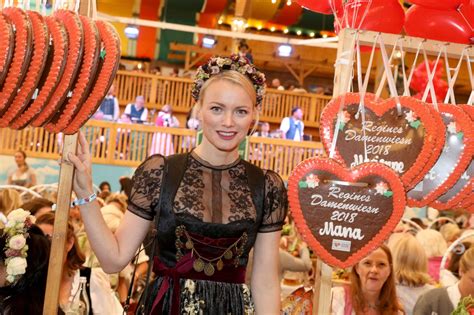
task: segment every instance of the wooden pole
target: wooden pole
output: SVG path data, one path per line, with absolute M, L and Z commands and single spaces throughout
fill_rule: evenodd
M 71 194 L 74 171 L 74 166 L 70 163 L 63 160 L 69 152 L 76 154 L 78 134 L 73 135 L 64 137 L 63 158 L 60 169 L 58 189 L 57 206 L 55 218 L 48 272 L 45 300 L 43 311 L 43 315 L 53 315 L 57 314 L 60 285 L 63 267 L 63 262 L 65 255 L 65 247 L 67 235 L 67 230 L 71 198 Z
M 55 221 L 54 225 L 48 271 L 45 299 L 43 311 L 43 315 L 57 315 L 60 286 L 63 268 L 63 262 L 66 256 L 66 251 L 67 231 L 73 179 L 74 175 L 74 166 L 69 162 L 65 160 L 69 153 L 76 154 L 78 139 L 78 133 L 64 136 L 64 144 L 62 154 L 62 161 L 60 169 L 58 185 L 58 195 L 56 205 Z M 96 16 L 96 9 L 95 0 L 80 1 L 79 14 L 91 17 Z
M 343 29 L 339 34 L 339 39 L 337 56 L 335 68 L 335 78 L 333 90 L 333 97 L 336 97 L 347 92 L 352 80 L 352 74 L 355 49 L 356 31 L 349 29 Z M 320 288 L 314 291 L 313 300 L 313 315 L 323 315 L 330 314 L 331 301 L 332 275 L 332 268 L 323 262 L 318 260 L 317 268 L 316 272 L 319 274 L 316 277 L 315 288 Z

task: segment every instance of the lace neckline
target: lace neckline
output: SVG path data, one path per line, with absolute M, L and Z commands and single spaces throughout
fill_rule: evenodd
M 195 151 L 191 151 L 190 156 L 200 164 L 205 167 L 208 168 L 218 170 L 224 170 L 229 169 L 237 165 L 241 160 L 241 158 L 239 157 L 233 162 L 229 164 L 221 165 L 213 165 L 208 162 L 199 156 Z

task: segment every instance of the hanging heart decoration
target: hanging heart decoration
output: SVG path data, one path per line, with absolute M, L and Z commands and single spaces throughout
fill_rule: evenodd
M 364 163 L 349 170 L 332 159 L 318 158 L 311 158 L 302 162 L 294 169 L 289 178 L 288 191 L 291 212 L 300 233 L 308 244 L 324 262 L 332 266 L 344 268 L 355 264 L 377 247 L 390 235 L 402 217 L 406 203 L 405 194 L 403 184 L 394 170 L 380 163 Z
M 330 101 L 321 114 L 320 132 L 322 141 L 327 153 L 330 151 L 339 114 L 340 116 L 334 158 L 347 167 L 353 167 L 365 162 L 380 162 L 394 169 L 400 176 L 402 181 L 407 189 L 412 187 L 422 179 L 424 175 L 435 163 L 444 144 L 444 134 L 440 133 L 437 128 L 441 122 L 441 118 L 422 102 L 410 97 L 400 97 L 400 113 L 394 98 L 383 101 L 374 101 L 370 98 L 364 98 L 365 118 L 365 124 L 359 111 L 361 99 L 358 93 L 348 93 Z M 342 111 L 339 110 L 342 104 Z
M 425 177 L 413 190 L 408 193 L 409 203 L 415 206 L 427 204 L 439 210 L 443 210 L 453 208 L 458 205 L 463 204 L 464 200 L 472 195 L 474 183 L 474 164 L 473 160 L 474 148 L 474 141 L 473 114 L 472 106 L 465 105 L 459 106 L 444 104 L 440 104 L 439 107 L 443 120 L 447 139 L 445 147 L 435 166 L 431 169 Z

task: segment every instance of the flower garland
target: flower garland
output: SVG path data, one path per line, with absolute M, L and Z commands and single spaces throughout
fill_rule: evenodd
M 212 57 L 203 65 L 198 68 L 194 80 L 192 91 L 193 98 L 197 101 L 199 98 L 200 91 L 205 82 L 212 76 L 228 70 L 233 70 L 247 76 L 251 81 L 256 92 L 256 103 L 257 107 L 260 107 L 265 93 L 265 75 L 256 68 L 248 59 L 237 54 L 233 54 L 229 57 Z
M 28 236 L 28 229 L 35 223 L 35 217 L 31 215 L 29 211 L 20 208 L 10 212 L 7 217 L 7 222 L 4 229 L 3 235 L 6 235 L 5 252 L 6 259 L 4 263 L 6 268 L 6 280 L 7 284 L 11 285 L 16 283 L 26 271 L 27 265 L 26 257 L 27 257 L 28 246 L 26 243 L 26 239 Z

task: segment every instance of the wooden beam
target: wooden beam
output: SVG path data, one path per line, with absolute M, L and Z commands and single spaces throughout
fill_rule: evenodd
M 72 185 L 74 173 L 74 166 L 64 160 L 68 153 L 76 153 L 77 142 L 78 134 L 73 135 L 67 135 L 64 137 L 63 158 L 60 169 L 58 188 L 58 195 L 56 204 L 57 208 L 55 212 L 55 217 L 48 271 L 45 299 L 43 315 L 57 315 L 60 286 L 63 268 L 63 260 L 65 256 L 65 248 L 67 233 Z
M 288 63 L 285 62 L 283 63 L 285 66 L 296 79 L 299 83 L 299 76 L 294 70 Z
M 250 11 L 249 13 L 250 7 L 250 0 L 236 0 L 235 3 L 234 17 L 244 18 L 248 18 Z

